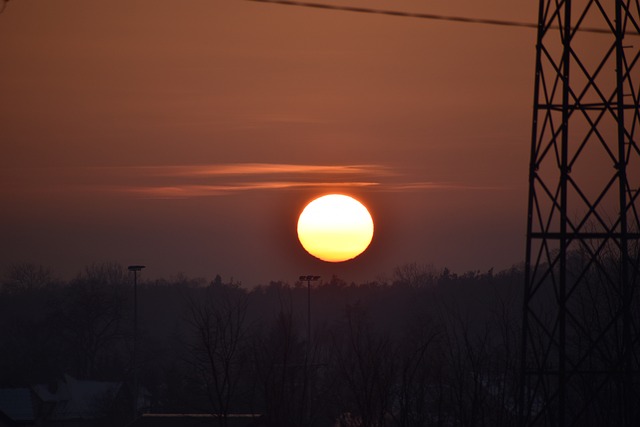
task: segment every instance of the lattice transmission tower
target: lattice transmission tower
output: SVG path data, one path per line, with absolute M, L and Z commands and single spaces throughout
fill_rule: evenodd
M 640 0 L 540 0 L 536 54 L 536 71 L 529 190 L 526 274 L 523 311 L 520 404 L 521 426 L 640 426 L 640 219 L 640 111 Z M 602 28 L 602 33 L 592 32 L 588 28 Z

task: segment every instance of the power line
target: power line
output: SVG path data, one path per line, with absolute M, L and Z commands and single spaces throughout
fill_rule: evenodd
M 433 14 L 406 12 L 390 10 L 377 9 L 373 9 L 361 7 L 333 5 L 293 0 L 245 0 L 256 2 L 301 7 L 330 10 L 343 11 L 359 13 L 374 14 L 422 19 L 436 20 L 489 25 L 502 26 L 532 28 L 536 28 L 539 26 L 533 23 L 503 20 L 475 18 L 471 18 Z M 611 34 L 611 30 L 607 29 L 588 27 L 582 27 L 579 31 L 604 34 Z M 627 35 L 640 35 L 636 33 L 627 33 Z
M 485 24 L 493 25 L 525 27 L 536 28 L 537 24 L 520 22 L 486 19 L 482 19 L 459 17 L 420 13 L 407 12 L 377 9 L 373 9 L 361 7 L 332 5 L 292 0 L 247 0 L 250 1 L 264 3 L 269 3 L 283 5 L 332 10 L 355 12 L 359 13 L 376 14 L 423 19 L 452 21 L 457 22 Z

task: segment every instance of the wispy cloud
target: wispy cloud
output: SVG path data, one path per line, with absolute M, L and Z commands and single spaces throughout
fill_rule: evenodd
M 210 197 L 250 191 L 261 191 L 303 188 L 359 188 L 380 186 L 387 178 L 396 174 L 388 167 L 383 165 L 368 164 L 346 165 L 322 165 L 271 163 L 231 163 L 229 164 L 151 166 L 118 168 L 114 173 L 128 177 L 126 185 L 110 185 L 102 188 L 106 191 L 133 194 L 153 198 L 175 198 Z M 110 172 L 103 168 L 104 173 Z
M 263 163 L 236 163 L 234 164 L 198 165 L 184 166 L 156 166 L 135 168 L 148 173 L 163 176 L 187 177 L 210 176 L 247 175 L 295 174 L 343 174 L 358 175 L 367 174 L 384 175 L 391 174 L 390 168 L 384 166 L 367 164 L 363 165 L 315 165 L 293 164 Z
M 126 188 L 124 191 L 149 197 L 156 198 L 180 198 L 201 197 L 220 196 L 232 193 L 257 190 L 270 190 L 304 188 L 329 188 L 344 187 L 349 188 L 374 187 L 381 184 L 374 182 L 315 182 L 276 181 L 272 182 L 259 182 L 239 184 L 219 185 L 192 185 L 136 187 Z
M 27 171 L 14 170 L 6 178 L 5 185 L 0 185 L 0 191 L 41 191 L 61 193 L 88 192 L 98 191 L 115 194 L 127 194 L 139 197 L 168 199 L 177 198 L 213 197 L 252 191 L 267 191 L 312 188 L 320 188 L 325 190 L 359 188 L 374 191 L 413 192 L 440 190 L 501 190 L 505 187 L 478 186 L 462 183 L 419 180 L 417 174 L 395 169 L 389 166 L 377 164 L 321 165 L 274 163 L 232 163 L 226 164 L 114 167 L 60 168 L 31 169 Z
M 437 190 L 498 190 L 502 187 L 476 186 L 451 182 L 422 181 L 408 180 L 406 176 L 388 166 L 373 164 L 343 165 L 319 165 L 268 163 L 239 163 L 237 164 L 219 164 L 211 165 L 147 167 L 136 169 L 142 173 L 160 180 L 169 181 L 169 185 L 153 184 L 127 187 L 120 190 L 146 197 L 157 198 L 181 198 L 218 196 L 240 192 L 311 188 L 366 188 L 378 191 L 388 191 L 403 192 Z
M 409 191 L 432 190 L 489 190 L 487 191 L 496 190 L 504 190 L 509 188 L 502 186 L 477 186 L 457 183 L 449 182 L 434 182 L 427 181 L 423 182 L 410 182 L 390 184 L 385 187 L 394 191 Z

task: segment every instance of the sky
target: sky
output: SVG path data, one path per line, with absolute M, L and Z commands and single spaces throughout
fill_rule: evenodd
M 95 261 L 145 265 L 144 278 L 169 278 L 179 274 L 211 279 L 217 274 L 250 287 L 277 279 L 292 283 L 301 275 L 316 274 L 327 280 L 333 275 L 357 283 L 389 277 L 395 267 L 414 262 L 459 272 L 506 268 L 524 262 L 528 157 L 530 148 L 536 30 L 529 29 L 355 13 L 232 0 L 148 1 L 12 0 L 0 16 L 0 269 L 24 262 L 46 265 L 62 278 L 71 277 Z M 375 234 L 369 249 L 351 262 L 325 263 L 307 254 L 296 238 L 296 220 L 307 202 L 326 193 L 348 194 L 365 203 L 374 218 Z M 475 18 L 501 19 L 535 23 L 537 2 L 505 0 L 431 0 L 375 1 L 321 0 L 327 4 L 355 6 Z

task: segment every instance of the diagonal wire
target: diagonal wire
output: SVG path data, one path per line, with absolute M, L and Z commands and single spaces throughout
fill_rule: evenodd
M 408 12 L 360 7 L 350 6 L 331 5 L 327 4 L 294 0 L 245 0 L 254 2 L 283 5 L 320 9 L 360 13 L 386 15 L 391 16 L 456 22 L 502 26 L 532 28 L 538 28 L 538 24 L 527 22 L 491 19 L 475 18 L 471 18 L 433 14 Z M 581 27 L 578 31 L 605 34 L 611 34 L 611 29 L 588 27 Z M 638 36 L 639 34 L 635 32 L 625 33 L 631 36 Z M 549 28 L 558 29 L 553 26 Z

